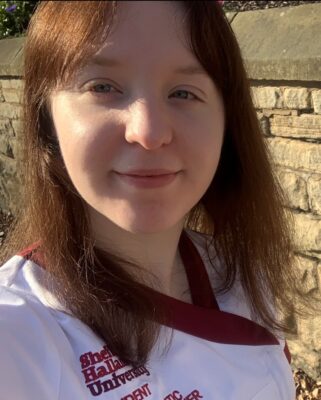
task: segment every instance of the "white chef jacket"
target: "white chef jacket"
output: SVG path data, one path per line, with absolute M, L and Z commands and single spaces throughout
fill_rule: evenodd
M 162 326 L 160 336 L 146 364 L 136 367 L 124 364 L 88 326 L 72 315 L 61 305 L 47 286 L 41 283 L 43 275 L 48 273 L 29 248 L 12 258 L 0 268 L 0 400 L 115 400 L 295 400 L 295 388 L 284 339 L 279 339 L 256 321 L 251 312 L 240 285 L 236 282 L 230 291 L 215 298 L 213 290 L 218 276 L 210 264 L 206 249 L 206 236 L 192 231 L 184 231 L 180 241 L 180 250 L 188 278 L 193 304 L 189 304 L 154 291 L 155 299 L 167 309 L 169 314 L 168 325 Z M 164 347 L 170 343 L 165 352 Z

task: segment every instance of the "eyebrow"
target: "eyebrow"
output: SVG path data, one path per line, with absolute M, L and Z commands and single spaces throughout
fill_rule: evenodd
M 174 70 L 174 73 L 184 75 L 203 75 L 208 76 L 208 75 L 204 69 L 200 66 L 196 64 L 191 64 L 193 65 L 189 65 L 181 67 L 180 67 Z M 103 57 L 96 55 L 90 60 L 89 64 L 92 65 L 96 65 L 106 67 L 120 67 L 123 65 L 120 61 Z

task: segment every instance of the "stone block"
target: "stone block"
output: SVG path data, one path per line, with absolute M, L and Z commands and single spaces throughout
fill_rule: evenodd
M 253 102 L 256 108 L 265 108 L 269 109 L 274 108 L 282 108 L 283 104 L 280 88 L 276 87 L 253 87 L 252 90 Z
M 2 210 L 8 211 L 12 211 L 14 215 L 14 210 L 17 210 L 21 193 L 21 186 L 17 172 L 16 166 L 17 164 L 15 160 L 0 154 L 0 206 Z
M 296 260 L 298 264 L 300 275 L 299 280 L 300 278 L 300 287 L 303 293 L 307 294 L 313 290 L 319 288 L 319 285 L 317 273 L 317 261 L 301 256 L 296 256 Z
M 270 126 L 272 134 L 278 136 L 298 138 L 302 138 L 321 139 L 321 115 L 306 114 L 302 114 L 299 116 L 286 116 L 274 115 L 273 118 L 270 118 Z
M 270 136 L 270 130 L 269 119 L 261 113 L 257 113 L 258 115 L 258 119 L 261 129 L 262 134 L 266 136 Z
M 321 170 L 321 145 L 316 143 L 310 143 L 281 138 L 266 138 L 270 152 L 272 156 L 272 162 L 277 165 L 309 172 L 309 171 L 319 173 Z
M 312 212 L 316 213 L 321 215 L 321 175 L 313 174 L 307 180 L 307 188 L 309 203 L 310 208 Z
M 321 130 L 321 116 L 312 114 L 306 114 L 302 113 L 304 114 L 300 114 L 300 116 L 292 116 L 290 120 L 289 118 L 289 123 L 294 127 L 310 129 L 317 129 Z
M 287 338 L 287 343 L 292 357 L 291 364 L 293 369 L 297 369 L 301 368 L 303 370 L 311 377 L 316 380 L 320 379 L 321 375 L 321 363 L 320 354 L 315 350 L 312 347 L 308 346 L 299 339 L 294 340 L 290 338 Z
M 8 157 L 13 158 L 13 154 L 12 149 L 9 142 L 8 137 L 4 135 L 1 135 L 0 138 L 0 153 Z
M 315 81 L 319 82 L 321 77 L 320 60 L 320 39 L 321 35 L 320 12 L 320 3 L 306 4 L 296 7 L 280 7 L 244 12 L 239 12 L 233 20 L 231 25 L 240 46 L 248 75 L 252 80 Z
M 3 89 L 15 89 L 21 91 L 23 90 L 24 84 L 23 80 L 21 79 L 1 79 L 1 81 L 0 82 Z
M 17 76 L 21 77 L 23 72 L 23 46 L 25 39 L 24 37 L 19 37 L 15 38 L 5 38 L 0 41 L 0 76 L 10 76 L 14 80 Z
M 309 209 L 307 188 L 305 180 L 297 174 L 293 172 L 286 171 L 279 169 L 277 172 L 280 183 L 288 199 L 288 206 L 292 208 L 296 208 L 307 211 Z
M 1 105 L 0 114 L 0 118 L 20 119 L 22 118 L 23 111 L 22 109 L 22 105 L 20 104 L 14 103 L 10 104 L 8 103 L 4 103 Z
M 21 103 L 22 101 L 22 91 L 14 89 L 4 89 L 3 91 L 3 95 L 6 102 L 11 103 Z
M 319 353 L 321 350 L 321 316 L 315 316 L 312 318 L 302 319 L 298 320 L 298 332 L 299 336 L 303 343 L 304 343 L 312 348 Z
M 15 159 L 18 159 L 21 155 L 21 150 L 22 150 L 21 146 L 21 142 L 15 137 L 12 137 L 8 139 L 9 151 L 10 153 L 6 154 L 9 156 Z
M 14 131 L 11 123 L 9 119 L 7 118 L 3 119 L 0 119 L 0 137 L 1 135 L 10 136 L 14 136 Z
M 0 208 L 6 212 L 10 211 L 14 216 L 21 206 L 21 199 L 22 201 L 21 194 L 22 196 L 21 185 L 16 178 L 4 178 L 0 175 Z
M 285 108 L 294 109 L 306 109 L 311 107 L 311 97 L 309 92 L 307 88 L 285 88 L 283 92 L 283 103 Z
M 319 262 L 317 266 L 317 270 L 318 284 L 319 289 L 321 290 L 321 262 Z
M 302 213 L 293 213 L 294 225 L 294 237 L 296 249 L 299 251 L 321 251 L 321 217 L 316 217 Z
M 7 152 L 7 147 L 8 141 L 6 136 L 2 135 L 0 137 L 0 153 L 4 154 L 5 156 Z
M 21 137 L 22 131 L 22 120 L 20 119 L 16 120 L 12 120 L 11 123 L 15 136 L 19 137 L 20 135 Z
M 2 155 L 0 155 L 0 175 L 13 176 L 17 176 L 16 164 L 16 160 L 14 160 Z
M 259 108 L 260 108 L 258 103 L 257 92 L 258 88 L 254 86 L 251 86 L 250 89 L 251 96 L 254 107 L 258 109 Z
M 321 90 L 317 89 L 313 89 L 311 93 L 312 99 L 312 106 L 314 110 L 315 113 L 320 114 L 321 114 Z
M 292 114 L 294 110 L 278 109 L 264 109 L 263 111 L 263 115 L 269 118 L 270 117 L 274 115 L 279 115 L 288 116 L 292 115 Z

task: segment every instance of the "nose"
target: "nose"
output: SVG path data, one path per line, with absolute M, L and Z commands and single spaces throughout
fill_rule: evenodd
M 138 144 L 147 150 L 155 150 L 165 145 L 171 143 L 173 134 L 166 111 L 164 108 L 155 101 L 150 101 L 146 99 L 138 99 L 132 103 L 129 109 L 129 114 L 126 126 L 125 138 L 128 143 L 136 143 Z

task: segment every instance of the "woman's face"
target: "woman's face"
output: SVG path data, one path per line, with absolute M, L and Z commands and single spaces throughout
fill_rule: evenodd
M 182 24 L 183 13 L 176 2 L 132 1 L 119 3 L 118 17 L 113 30 L 104 45 L 76 75 L 68 88 L 55 91 L 51 97 L 51 112 L 62 155 L 71 180 L 81 196 L 88 205 L 90 211 L 101 224 L 115 224 L 119 227 L 134 233 L 160 232 L 180 223 L 193 206 L 197 204 L 209 186 L 217 168 L 222 145 L 224 126 L 224 112 L 222 99 L 215 86 L 186 44 L 186 33 Z

